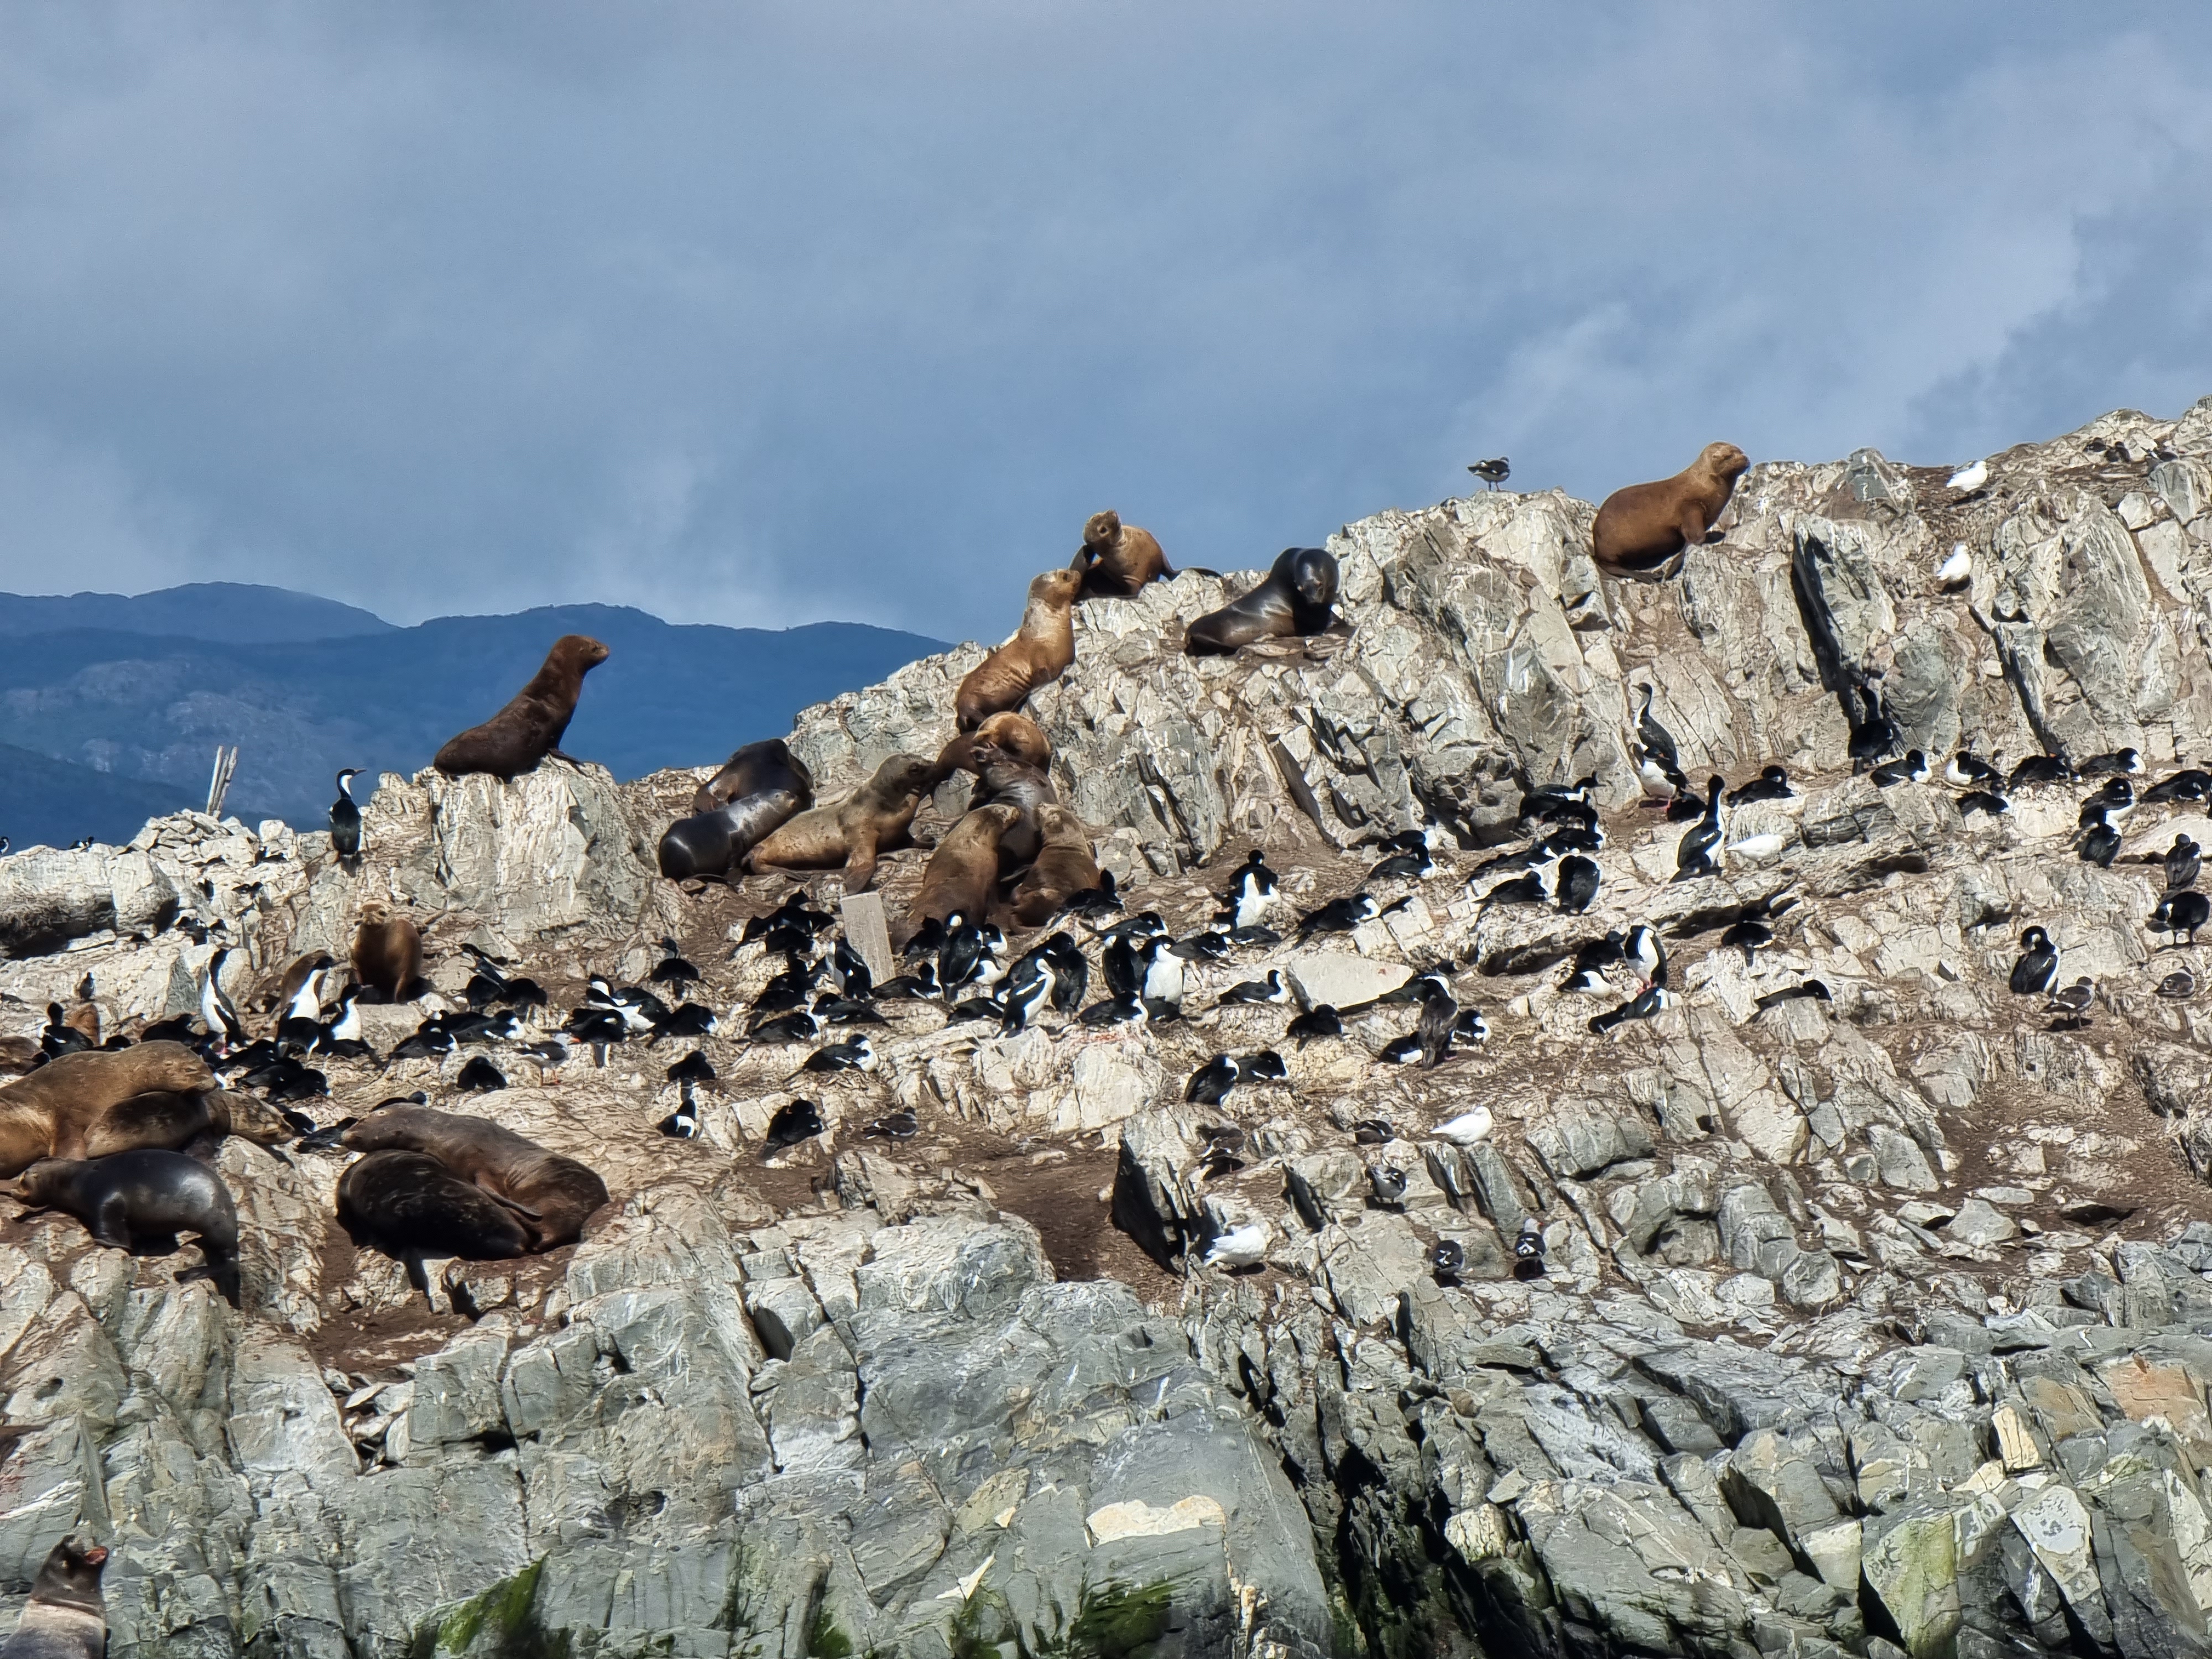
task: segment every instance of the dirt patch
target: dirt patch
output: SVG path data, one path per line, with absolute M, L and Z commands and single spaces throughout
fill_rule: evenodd
M 1064 1158 L 1036 1158 L 1026 1154 L 966 1165 L 989 1184 L 1001 1209 L 1021 1217 L 1037 1228 L 1058 1279 L 1070 1282 L 1113 1279 L 1130 1286 L 1147 1303 L 1177 1295 L 1182 1282 L 1155 1262 L 1132 1238 L 1112 1224 L 1108 1206 L 1098 1195 L 1112 1184 L 1118 1158 L 1115 1150 L 1075 1151 Z

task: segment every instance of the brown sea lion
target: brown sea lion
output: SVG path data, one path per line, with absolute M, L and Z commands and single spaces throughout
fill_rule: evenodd
M 1744 453 L 1731 443 L 1708 444 L 1691 466 L 1666 480 L 1625 487 L 1608 495 L 1598 509 L 1593 526 L 1593 560 L 1601 572 L 1617 578 L 1648 582 L 1661 580 L 1679 572 L 1678 556 L 1704 540 L 1729 500 L 1737 480 L 1750 465 Z
M 17 1189 L 27 1204 L 64 1211 L 79 1217 L 98 1243 L 131 1252 L 164 1253 L 175 1249 L 178 1231 L 197 1235 L 216 1287 L 234 1307 L 239 1303 L 238 1223 L 231 1193 L 214 1170 L 178 1151 L 144 1148 L 86 1159 L 44 1159 L 30 1166 L 20 1178 Z
M 599 1176 L 579 1161 L 555 1154 L 489 1119 L 410 1106 L 392 1106 L 373 1111 L 344 1132 L 341 1144 L 362 1152 L 412 1152 L 434 1158 L 446 1170 L 493 1197 L 522 1218 L 534 1252 L 574 1242 L 590 1215 L 609 1201 L 607 1190 Z
M 436 1158 L 410 1151 L 374 1152 L 349 1164 L 338 1182 L 337 1194 L 338 1219 L 356 1238 L 394 1255 L 458 1256 L 468 1260 L 510 1260 L 530 1253 L 530 1239 L 524 1219 L 494 1197 L 448 1170 Z
M 1323 549 L 1285 549 L 1261 583 L 1233 602 L 1191 623 L 1186 631 L 1186 652 L 1190 654 L 1226 654 L 1264 638 L 1293 635 L 1308 636 L 1327 632 L 1335 623 L 1333 606 L 1340 589 L 1338 561 Z
M 811 774 L 780 738 L 747 744 L 732 755 L 720 772 L 695 794 L 692 814 L 672 823 L 659 842 L 658 862 L 661 875 L 672 879 L 726 876 L 761 840 L 813 805 Z
M 896 756 L 883 762 L 869 781 L 833 806 L 812 808 L 792 818 L 751 850 L 747 866 L 754 871 L 843 869 L 843 890 L 848 895 L 865 891 L 872 884 L 879 854 L 911 846 L 910 826 L 935 773 L 931 763 L 914 757 Z
M 419 929 L 410 918 L 392 915 L 384 904 L 373 901 L 363 905 L 351 953 L 351 966 L 359 983 L 392 1002 L 402 1001 L 421 974 L 422 943 Z
M 86 1050 L 61 1055 L 26 1077 L 0 1087 L 0 1179 L 15 1175 L 42 1158 L 84 1157 L 87 1132 L 118 1104 L 149 1093 L 196 1095 L 216 1090 L 217 1081 L 201 1057 L 181 1042 L 155 1041 L 116 1050 Z
M 960 731 L 973 731 L 989 714 L 1018 708 L 1035 689 L 1058 678 L 1074 659 L 1074 647 L 1071 605 L 1081 586 L 1081 574 L 1070 568 L 1043 573 L 1030 583 L 1028 602 L 1018 635 L 994 651 L 964 678 L 956 694 L 956 721 Z
M 1098 886 L 1099 872 L 1088 830 L 1074 812 L 1052 803 L 1038 806 L 1035 816 L 1042 843 L 1034 862 L 1012 894 L 1016 921 L 1025 927 L 1041 926 L 1058 912 L 1070 896 Z
M 1169 568 L 1158 542 L 1147 530 L 1123 524 L 1116 512 L 1107 510 L 1094 514 L 1085 525 L 1083 544 L 1071 567 L 1083 574 L 1079 597 L 1135 597 L 1149 581 L 1170 578 L 1176 573 Z
M 262 1146 L 276 1145 L 295 1134 L 276 1108 L 250 1095 L 215 1088 L 198 1092 L 148 1091 L 116 1103 L 83 1127 L 79 1145 L 57 1155 L 96 1158 L 139 1148 L 181 1149 L 202 1134 L 233 1134 Z
M 1000 876 L 1000 841 L 1023 816 L 1015 805 L 998 805 L 970 811 L 946 834 L 927 864 L 921 886 L 908 907 L 908 938 L 927 920 L 943 921 L 957 910 L 978 923 L 988 919 Z
M 1003 711 L 984 720 L 974 731 L 958 733 L 941 749 L 928 785 L 933 791 L 958 769 L 980 775 L 987 762 L 1001 757 L 1042 770 L 1048 765 L 1052 752 L 1049 741 L 1036 722 L 1017 711 Z
M 100 1578 L 110 1553 L 106 1547 L 70 1536 L 56 1544 L 38 1571 L 14 1632 L 0 1647 L 0 1659 L 101 1659 L 106 1650 L 107 1632 Z
M 490 720 L 451 738 L 434 757 L 434 767 L 449 778 L 480 773 L 507 780 L 533 769 L 546 756 L 571 760 L 557 748 L 578 704 L 585 674 L 608 658 L 608 647 L 587 636 L 569 634 L 556 641 L 537 675 Z

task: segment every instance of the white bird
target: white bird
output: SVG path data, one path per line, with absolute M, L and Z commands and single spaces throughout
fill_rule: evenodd
M 1964 585 L 1970 580 L 1972 574 L 1972 562 L 1969 550 L 1965 542 L 1956 543 L 1951 552 L 1942 562 L 1936 572 L 1936 579 L 1940 586 L 1950 588 Z
M 1729 844 L 1728 851 L 1730 855 L 1757 860 L 1776 856 L 1782 851 L 1785 842 L 1785 837 L 1780 833 L 1769 832 L 1747 836 Z
M 1488 1139 L 1494 1131 L 1494 1117 L 1488 1107 L 1478 1106 L 1436 1127 L 1434 1134 L 1460 1146 L 1470 1146 Z
M 1205 1265 L 1231 1268 L 1255 1265 L 1263 1260 L 1271 1238 L 1271 1230 L 1263 1220 L 1237 1227 L 1214 1237 L 1204 1258 Z
M 1974 463 L 1954 472 L 1948 481 L 1948 488 L 1964 493 L 1970 493 L 1981 488 L 1987 481 L 1989 471 L 1988 463 L 1985 459 Z

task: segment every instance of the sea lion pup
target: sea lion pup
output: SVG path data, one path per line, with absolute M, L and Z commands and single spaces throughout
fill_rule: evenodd
M 746 864 L 753 871 L 843 869 L 843 890 L 848 895 L 865 891 L 872 884 L 879 854 L 911 846 L 910 826 L 936 769 L 927 760 L 897 755 L 884 761 L 867 782 L 833 806 L 814 807 L 793 817 L 752 849 Z
M 480 773 L 508 781 L 535 768 L 547 756 L 574 761 L 557 748 L 579 702 L 585 674 L 608 658 L 608 647 L 592 637 L 569 634 L 556 641 L 534 678 L 491 719 L 449 739 L 434 757 L 433 766 L 449 778 Z
M 138 1149 L 90 1159 L 46 1159 L 33 1164 L 19 1179 L 18 1190 L 26 1203 L 67 1212 L 81 1218 L 97 1243 L 130 1252 L 163 1254 L 176 1249 L 176 1233 L 185 1231 L 198 1235 L 213 1281 L 226 1300 L 239 1304 L 238 1224 L 233 1199 L 216 1172 L 181 1152 L 161 1149 Z
M 661 837 L 657 860 L 662 875 L 672 879 L 726 876 L 761 840 L 813 804 L 811 773 L 779 738 L 746 744 L 733 753 L 719 773 L 694 795 L 692 814 L 672 823 Z
M 1097 887 L 1100 878 L 1088 829 L 1073 811 L 1049 802 L 1036 808 L 1036 819 L 1042 842 L 1033 864 L 1012 894 L 1015 920 L 1024 927 L 1040 926 L 1055 915 L 1072 895 Z
M 86 1050 L 61 1055 L 26 1077 L 0 1087 L 0 1179 L 14 1176 L 43 1158 L 83 1158 L 88 1131 L 119 1104 L 147 1094 L 199 1095 L 218 1087 L 213 1073 L 198 1054 L 179 1042 L 154 1042 L 114 1050 Z
M 66 1150 L 58 1147 L 56 1156 L 100 1158 L 143 1147 L 181 1150 L 202 1134 L 233 1134 L 261 1146 L 274 1146 L 296 1133 L 275 1107 L 249 1095 L 216 1088 L 191 1094 L 157 1091 L 139 1094 L 111 1107 L 84 1127 L 79 1139 Z
M 1717 442 L 1707 445 L 1692 465 L 1668 479 L 1622 488 L 1610 495 L 1599 507 L 1593 527 L 1593 560 L 1601 573 L 1618 578 L 1648 582 L 1661 580 L 1679 573 L 1678 556 L 1703 541 L 1730 499 L 1736 481 L 1750 465 L 1743 452 L 1730 443 Z
M 1155 537 L 1139 526 L 1125 526 L 1114 510 L 1104 510 L 1092 515 L 1085 526 L 1083 544 L 1071 567 L 1083 574 L 1079 597 L 1135 597 L 1148 582 L 1174 577 Z
M 574 1242 L 587 1218 L 610 1198 L 604 1182 L 589 1166 L 548 1150 L 488 1119 L 411 1106 L 391 1106 L 372 1112 L 343 1133 L 341 1144 L 364 1152 L 408 1152 L 434 1158 L 446 1170 L 490 1196 L 521 1218 L 532 1252 Z
M 109 1553 L 106 1547 L 69 1537 L 57 1544 L 42 1564 L 13 1634 L 0 1647 L 0 1659 L 103 1659 L 107 1635 L 100 1579 Z
M 351 953 L 351 967 L 359 983 L 389 1002 L 400 1002 L 421 974 L 422 943 L 419 929 L 410 919 L 392 914 L 386 905 L 374 900 L 363 905 Z
M 957 910 L 978 924 L 988 919 L 1000 874 L 1000 841 L 1023 817 L 1018 807 L 1003 804 L 969 811 L 947 833 L 929 860 L 920 887 L 908 908 L 908 938 L 929 920 L 942 921 Z
M 1082 574 L 1072 568 L 1040 574 L 1029 586 L 1027 605 L 1017 635 L 994 651 L 963 679 L 956 695 L 955 717 L 959 731 L 974 731 L 989 714 L 1018 708 L 1034 690 L 1059 678 L 1074 659 L 1072 604 L 1081 586 Z
M 509 1260 L 529 1253 L 529 1238 L 523 1218 L 493 1197 L 447 1170 L 436 1158 L 414 1152 L 383 1151 L 370 1153 L 350 1164 L 339 1180 L 337 1194 L 338 1218 L 354 1237 L 392 1255 L 458 1256 L 468 1260 Z
M 1253 589 L 1228 605 L 1194 621 L 1187 627 L 1185 650 L 1189 654 L 1227 654 L 1262 638 L 1319 635 L 1336 623 L 1333 608 L 1340 587 L 1339 562 L 1324 550 L 1291 548 L 1279 556 L 1267 577 Z

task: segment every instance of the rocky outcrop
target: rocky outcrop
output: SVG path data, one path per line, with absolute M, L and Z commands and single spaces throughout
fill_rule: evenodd
M 1183 1021 L 1106 1035 L 1053 1018 L 1012 1036 L 921 1004 L 884 1005 L 876 1073 L 818 1080 L 823 1136 L 762 1157 L 805 1051 L 743 1041 L 741 1013 L 778 966 L 733 935 L 788 885 L 684 894 L 652 877 L 652 841 L 698 781 L 550 766 L 514 782 L 386 780 L 354 869 L 317 836 L 186 816 L 155 822 L 129 848 L 0 860 L 0 1024 L 23 1036 L 88 973 L 111 1028 L 186 1010 L 218 945 L 248 1013 L 295 953 L 343 947 L 363 898 L 399 902 L 425 927 L 434 993 L 368 1015 L 380 1054 L 461 990 L 465 940 L 510 957 L 570 1006 L 587 971 L 638 981 L 677 938 L 719 1015 L 696 1141 L 663 1138 L 672 1042 L 541 1066 L 510 1044 L 387 1065 L 331 1061 L 319 1121 L 417 1087 L 594 1165 L 616 1196 L 579 1245 L 519 1263 L 401 1262 L 355 1247 L 329 1220 L 341 1159 L 227 1140 L 211 1151 L 244 1222 L 242 1310 L 218 1302 L 184 1250 L 137 1259 L 94 1247 L 68 1218 L 0 1215 L 0 1410 L 31 1430 L 0 1462 L 0 1587 L 17 1596 L 53 1535 L 81 1522 L 106 1538 L 117 1654 L 1522 1653 L 2171 1654 L 2212 1644 L 2212 1024 L 2160 978 L 2212 963 L 2147 928 L 2173 833 L 2212 836 L 2201 805 L 2139 808 L 2110 869 L 2075 856 L 2076 789 L 2022 789 L 2002 819 L 1966 819 L 1940 784 L 1878 789 L 1848 767 L 1845 693 L 1867 678 L 1926 753 L 2140 749 L 2152 771 L 2204 754 L 2212 682 L 2212 401 L 2172 423 L 2126 413 L 1993 459 L 1980 491 L 1878 456 L 1757 468 L 1676 585 L 1605 588 L 1588 563 L 1586 506 L 1500 493 L 1363 521 L 1337 536 L 1349 636 L 1188 659 L 1179 624 L 1242 586 L 1195 573 L 1081 610 L 1076 667 L 1032 702 L 1056 744 L 1055 775 L 1142 905 L 1193 931 L 1245 844 L 1265 845 L 1295 913 L 1370 882 L 1363 833 L 1441 821 L 1438 872 L 1373 889 L 1398 905 L 1351 933 L 1194 964 Z M 1524 783 L 1589 774 L 1607 805 L 1603 890 L 1587 916 L 1480 902 Z M 1676 827 L 1632 804 L 1629 688 L 1650 681 L 1692 777 L 1785 764 L 1796 794 L 1735 811 L 1723 874 L 1674 883 Z M 892 753 L 936 751 L 969 647 L 803 715 L 792 741 L 830 798 Z M 1377 1060 L 1413 1013 L 1384 1003 L 1301 1045 L 1279 1006 L 1213 1006 L 1223 988 L 1277 967 L 1309 999 L 1355 1006 L 1445 957 L 1489 1039 L 1432 1072 Z M 1579 944 L 1640 921 L 1662 932 L 1678 1006 L 1597 1037 L 1589 1018 L 1627 998 L 1561 988 Z M 2006 989 L 2019 932 L 2041 924 L 2096 994 L 2081 1019 Z M 1183 1080 L 1213 1054 L 1271 1048 L 1287 1074 L 1189 1105 Z M 454 1079 L 488 1051 L 509 1086 L 463 1100 Z M 896 911 L 927 854 L 900 852 L 880 878 Z M 1747 953 L 1721 937 L 1755 906 L 1776 936 Z M 1963 542 L 1972 576 L 1939 588 L 1937 562 Z M 955 782 L 919 827 L 939 834 L 965 787 Z

